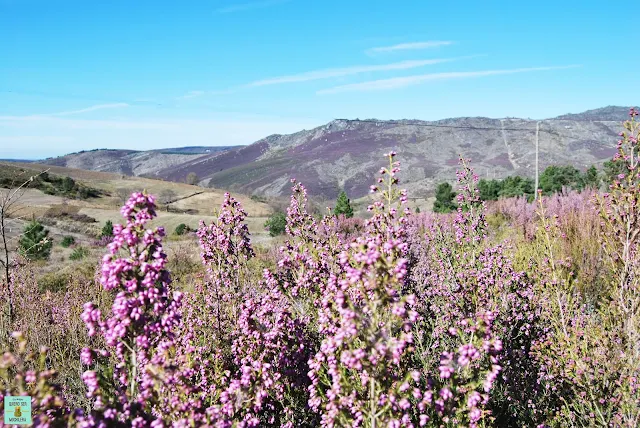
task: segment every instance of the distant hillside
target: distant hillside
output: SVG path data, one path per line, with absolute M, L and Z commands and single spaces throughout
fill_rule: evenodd
M 555 119 L 564 120 L 569 120 L 584 121 L 582 120 L 593 121 L 607 120 L 616 121 L 622 121 L 627 119 L 629 114 L 630 108 L 626 107 L 612 106 L 605 107 L 586 111 L 581 113 L 573 114 L 567 114 L 559 116 Z
M 365 196 L 382 161 L 382 154 L 392 149 L 397 151 L 403 168 L 402 179 L 413 196 L 420 197 L 431 195 L 438 181 L 454 181 L 459 154 L 470 158 L 477 173 L 484 177 L 503 177 L 513 174 L 533 176 L 535 163 L 535 135 L 536 121 L 515 118 L 502 120 L 479 117 L 461 117 L 431 122 L 412 120 L 385 121 L 381 120 L 335 120 L 323 126 L 289 135 L 272 135 L 251 145 L 219 154 L 204 156 L 158 173 L 160 177 L 180 181 L 190 172 L 194 172 L 207 184 L 217 187 L 270 196 L 286 195 L 289 191 L 289 178 L 294 177 L 306 184 L 312 195 L 335 198 L 340 189 L 345 189 L 351 198 Z M 540 168 L 552 164 L 569 164 L 582 168 L 601 163 L 613 154 L 622 120 L 628 117 L 628 108 L 609 107 L 572 116 L 574 119 L 557 118 L 541 121 L 539 137 Z
M 30 163 L 4 162 L 0 161 L 0 188 L 16 188 L 24 186 L 33 189 L 37 189 L 48 195 L 53 195 L 76 199 L 82 199 L 97 198 L 103 196 L 105 192 L 74 180 L 71 176 L 41 170 L 36 163 Z M 28 167 L 34 165 L 34 170 Z
M 180 165 L 195 158 L 225 151 L 237 146 L 228 146 L 212 147 L 196 146 L 143 151 L 104 149 L 84 151 L 42 161 L 42 163 L 64 167 L 89 170 L 115 173 L 133 176 L 142 176 L 155 177 L 159 170 Z
M 217 153 L 231 149 L 239 148 L 244 146 L 188 146 L 190 147 L 185 147 L 169 148 L 153 150 L 151 151 L 163 154 L 180 154 L 191 155 L 204 154 Z
M 481 117 L 460 117 L 436 121 L 400 120 L 335 120 L 317 128 L 288 135 L 272 135 L 247 146 L 232 148 L 219 152 L 192 154 L 164 154 L 160 151 L 116 154 L 105 151 L 85 157 L 77 154 L 62 158 L 67 165 L 82 168 L 116 171 L 126 174 L 145 175 L 181 182 L 193 171 L 204 185 L 267 196 L 280 196 L 289 194 L 291 176 L 307 185 L 311 195 L 333 198 L 344 188 L 352 199 L 366 195 L 382 162 L 382 154 L 395 149 L 402 164 L 402 181 L 413 197 L 431 196 L 438 181 L 454 181 L 459 154 L 471 159 L 476 172 L 483 177 L 500 178 L 514 174 L 529 176 L 534 175 L 535 155 L 536 121 L 516 118 L 496 119 Z M 599 165 L 613 155 L 622 121 L 628 118 L 628 108 L 610 106 L 577 114 L 569 114 L 541 121 L 539 136 L 539 158 L 541 170 L 550 164 L 570 164 L 582 169 L 594 164 Z

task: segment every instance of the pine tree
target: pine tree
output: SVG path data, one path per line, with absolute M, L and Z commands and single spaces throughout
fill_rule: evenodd
M 48 237 L 49 232 L 42 224 L 35 220 L 33 220 L 25 226 L 23 233 L 19 241 L 19 253 L 31 260 L 40 260 L 47 259 L 50 254 L 52 246 L 52 240 Z
M 436 201 L 434 202 L 433 211 L 437 213 L 448 213 L 458 208 L 454 201 L 456 194 L 453 190 L 451 184 L 445 182 L 438 185 L 436 192 Z
M 340 193 L 337 199 L 335 208 L 334 213 L 337 215 L 343 214 L 345 217 L 350 218 L 354 216 L 353 210 L 350 204 L 350 200 L 349 200 L 345 191 L 343 189 Z

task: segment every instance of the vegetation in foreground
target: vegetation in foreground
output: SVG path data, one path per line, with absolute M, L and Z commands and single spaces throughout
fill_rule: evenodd
M 640 278 L 638 253 L 640 185 L 637 155 L 640 126 L 633 119 L 626 124 L 614 162 L 626 165 L 605 195 L 589 192 L 541 197 L 536 206 L 522 199 L 500 200 L 489 207 L 480 199 L 476 175 L 462 159 L 454 214 L 412 214 L 405 193 L 398 188 L 399 164 L 391 152 L 378 184 L 371 187 L 374 199 L 367 222 L 328 215 L 319 221 L 307 212 L 306 189 L 296 182 L 285 219 L 286 241 L 277 249 L 264 253 L 252 247 L 242 206 L 227 193 L 217 220 L 197 230 L 203 267 L 173 283 L 163 247 L 164 229 L 145 226 L 157 214 L 154 196 L 135 192 L 122 209 L 124 224 L 113 224 L 113 238 L 99 270 L 99 286 L 78 268 L 61 291 L 40 291 L 28 263 L 14 266 L 1 291 L 6 308 L 2 316 L 0 388 L 3 395 L 31 395 L 35 425 L 62 426 L 392 426 L 637 426 L 640 421 Z

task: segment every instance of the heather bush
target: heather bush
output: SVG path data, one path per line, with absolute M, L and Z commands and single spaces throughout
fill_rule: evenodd
M 255 255 L 251 244 L 247 225 L 243 223 L 247 215 L 241 205 L 229 193 L 225 193 L 221 211 L 217 219 L 207 226 L 202 222 L 197 232 L 200 242 L 202 261 L 207 270 L 207 278 L 204 283 L 198 284 L 195 295 L 201 300 L 211 318 L 207 326 L 215 325 L 215 334 L 220 338 L 230 333 L 237 322 L 239 316 L 241 302 L 249 292 L 246 281 L 247 273 L 246 262 Z
M 71 275 L 67 272 L 50 272 L 43 275 L 37 279 L 38 287 L 40 291 L 60 292 L 66 289 L 71 279 Z
M 491 374 L 495 378 L 501 370 L 501 382 L 494 388 L 488 408 L 500 425 L 507 425 L 516 420 L 532 423 L 527 397 L 537 387 L 535 373 L 528 355 L 533 340 L 538 333 L 537 323 L 539 314 L 533 306 L 533 287 L 526 274 L 515 269 L 510 260 L 510 246 L 505 242 L 493 246 L 488 240 L 485 203 L 481 201 L 477 187 L 478 179 L 465 160 L 461 158 L 461 169 L 458 174 L 457 212 L 455 216 L 435 218 L 427 228 L 414 228 L 412 239 L 412 257 L 418 261 L 412 273 L 411 286 L 417 296 L 419 304 L 417 310 L 423 318 L 416 330 L 418 349 L 414 357 L 429 371 L 440 366 L 439 354 L 463 346 L 464 335 L 449 333 L 461 329 L 465 333 L 469 320 L 478 319 L 485 311 L 493 314 L 493 333 L 502 340 L 503 347 L 498 354 L 502 364 L 496 364 Z
M 640 404 L 637 381 L 640 368 L 638 360 L 638 300 L 636 237 L 638 233 L 637 212 L 638 191 L 640 183 L 634 158 L 640 128 L 633 118 L 638 114 L 632 110 L 632 121 L 626 122 L 614 161 L 625 164 L 627 173 L 621 173 L 610 187 L 610 192 L 596 198 L 602 220 L 599 228 L 591 227 L 595 233 L 592 238 L 602 250 L 603 265 L 594 276 L 598 287 L 597 292 L 582 284 L 580 275 L 576 275 L 575 260 L 563 250 L 568 237 L 563 228 L 562 217 L 546 212 L 546 201 L 540 201 L 538 230 L 535 240 L 537 247 L 531 266 L 536 280 L 536 296 L 543 315 L 547 336 L 534 345 L 532 355 L 540 364 L 540 382 L 548 392 L 544 422 L 553 426 L 637 426 L 640 421 Z
M 24 339 L 27 351 L 37 353 L 43 348 L 48 349 L 46 360 L 48 368 L 55 368 L 63 396 L 69 405 L 83 407 L 88 405 L 84 396 L 84 385 L 79 376 L 82 370 L 79 358 L 81 349 L 89 343 L 84 324 L 80 318 L 83 303 L 88 299 L 94 300 L 102 307 L 108 303 L 110 299 L 93 286 L 86 286 L 94 281 L 95 264 L 88 275 L 83 268 L 68 272 L 52 273 L 39 277 L 33 267 L 21 261 L 13 270 L 7 293 L 0 296 L 4 309 L 0 315 L 0 349 L 10 350 L 15 348 L 9 333 L 19 331 Z
M 128 420 L 135 426 L 163 420 L 155 408 L 160 402 L 157 384 L 161 379 L 156 372 L 169 366 L 168 351 L 173 344 L 176 328 L 180 322 L 180 305 L 182 294 L 169 288 L 171 281 L 169 273 L 165 268 L 166 258 L 162 245 L 163 228 L 145 229 L 144 224 L 156 216 L 154 198 L 143 193 L 134 193 L 121 211 L 126 221 L 126 225 L 114 224 L 114 240 L 109 246 L 109 253 L 104 257 L 100 282 L 104 289 L 115 294 L 110 316 L 105 318 L 93 302 L 86 302 L 81 317 L 87 326 L 89 337 L 101 334 L 107 349 L 83 348 L 81 356 L 83 364 L 93 368 L 83 373 L 82 378 L 87 388 L 87 395 L 92 401 L 92 411 L 85 417 L 88 423 L 113 423 Z M 104 365 L 108 356 L 112 356 L 115 364 Z
M 38 353 L 27 350 L 26 340 L 21 332 L 16 332 L 12 335 L 17 343 L 15 352 L 5 352 L 0 361 L 0 396 L 31 396 L 31 405 L 33 426 L 45 426 L 62 427 L 67 426 L 69 419 L 68 409 L 62 395 L 61 387 L 54 382 L 56 371 L 47 368 L 47 360 L 48 348 L 42 347 Z M 0 413 L 4 414 L 4 399 L 0 403 Z
M 335 226 L 332 230 L 332 232 L 338 234 L 342 242 L 348 242 L 359 235 L 364 229 L 364 220 L 358 217 L 353 217 L 349 218 L 343 215 L 338 215 L 335 222 Z

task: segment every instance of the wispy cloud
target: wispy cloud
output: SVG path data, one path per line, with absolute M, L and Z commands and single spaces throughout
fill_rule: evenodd
M 158 101 L 157 99 L 153 98 L 136 98 L 132 100 L 135 104 L 136 102 L 140 103 L 157 103 Z
M 500 70 L 472 71 L 464 72 L 452 72 L 434 73 L 369 81 L 360 83 L 343 85 L 318 91 L 317 94 L 331 94 L 347 92 L 358 92 L 397 89 L 412 86 L 431 81 L 438 80 L 463 79 L 497 75 L 502 75 L 540 71 L 557 70 L 580 67 L 580 65 L 537 67 Z
M 65 111 L 54 113 L 44 114 L 41 116 L 65 116 L 85 113 L 94 111 L 99 110 L 106 109 L 125 108 L 130 106 L 126 103 L 111 103 L 109 104 L 103 104 L 95 105 L 82 109 L 77 110 Z
M 215 13 L 222 14 L 238 12 L 247 11 L 257 9 L 261 9 L 285 3 L 292 1 L 293 0 L 261 0 L 263 1 L 258 1 L 236 4 L 231 5 L 220 8 L 214 11 Z
M 425 41 L 421 42 L 404 43 L 390 46 L 377 47 L 369 49 L 366 52 L 369 54 L 373 54 L 386 53 L 398 51 L 413 50 L 420 50 L 439 47 L 444 46 L 451 45 L 455 42 L 449 41 Z
M 454 61 L 471 57 L 460 57 L 456 58 L 437 59 L 421 60 L 410 60 L 388 64 L 376 65 L 366 65 L 341 68 L 335 68 L 318 70 L 292 75 L 283 76 L 255 81 L 244 86 L 249 87 L 253 87 L 280 84 L 287 83 L 302 82 L 355 75 L 363 73 L 384 71 L 403 70 L 436 64 Z
M 198 90 L 194 91 L 191 91 L 186 94 L 182 96 L 178 97 L 178 99 L 182 99 L 182 100 L 186 99 L 190 99 L 198 97 L 203 95 L 206 93 L 203 91 Z

